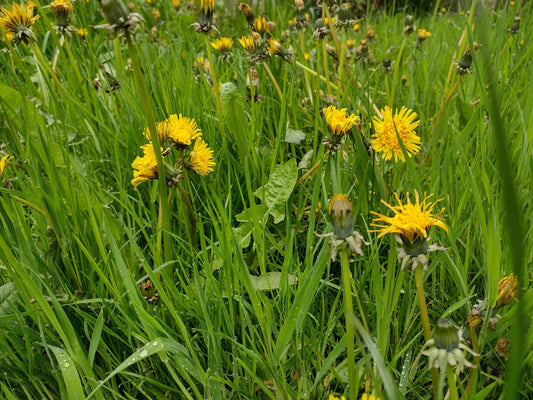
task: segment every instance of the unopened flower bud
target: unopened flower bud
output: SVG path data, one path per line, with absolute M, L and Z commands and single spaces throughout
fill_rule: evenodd
M 455 326 L 447 319 L 439 319 L 435 327 L 434 332 L 434 346 L 439 349 L 443 349 L 447 351 L 451 351 L 459 347 L 459 335 L 457 330 Z
M 128 12 L 126 7 L 121 0 L 99 0 L 102 8 L 102 12 L 105 18 L 109 24 L 121 24 L 128 20 Z
M 332 224 L 334 236 L 339 239 L 345 239 L 350 236 L 351 236 L 354 230 L 354 210 L 352 205 L 346 195 L 342 194 L 335 194 L 330 201 L 328 213 Z

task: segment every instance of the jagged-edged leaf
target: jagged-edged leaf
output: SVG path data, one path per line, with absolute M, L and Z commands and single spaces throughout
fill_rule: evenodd
M 282 273 L 278 271 L 273 272 L 269 272 L 264 275 L 258 276 L 254 276 L 250 275 L 250 280 L 255 290 L 259 291 L 279 289 L 281 282 Z M 288 285 L 293 285 L 297 283 L 297 276 L 289 274 L 287 276 Z
M 298 144 L 304 140 L 305 140 L 306 136 L 304 132 L 300 130 L 287 129 L 285 137 L 285 142 L 289 143 Z
M 298 170 L 295 159 L 292 159 L 287 162 L 276 169 L 271 175 L 268 182 L 254 192 L 254 195 L 263 200 L 265 205 L 268 207 L 268 211 L 274 218 L 274 223 L 280 223 L 285 217 L 285 204 L 289 198 L 297 181 L 298 174 Z
M 15 309 L 15 304 L 17 303 L 16 296 L 17 291 L 15 283 L 11 282 L 5 284 L 0 287 L 0 315 L 12 314 Z

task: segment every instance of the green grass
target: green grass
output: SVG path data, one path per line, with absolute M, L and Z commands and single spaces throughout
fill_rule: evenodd
M 367 8 L 359 31 L 336 31 L 341 46 L 355 38 L 355 50 L 370 25 L 376 34 L 368 45 L 377 63 L 349 60 L 343 72 L 331 56 L 324 57 L 322 42 L 312 38 L 312 27 L 286 37 L 284 44 L 294 55 L 287 63 L 277 56 L 265 60 L 283 93 L 281 99 L 263 63 L 255 64 L 260 82 L 254 99 L 247 90 L 248 60 L 237 39 L 249 33 L 243 13 L 216 3 L 215 19 L 219 32 L 234 39 L 231 59 L 224 63 L 211 48 L 217 81 L 225 85 L 218 99 L 210 85 L 212 75 L 193 66 L 198 56 L 208 58 L 205 37 L 189 26 L 199 17 L 198 8 L 183 3 L 177 12 L 171 3 L 133 3 L 146 20 L 133 39 L 156 122 L 176 113 L 195 119 L 216 158 L 216 169 L 207 176 L 186 173 L 181 183 L 193 206 L 197 233 L 192 232 L 189 210 L 178 187 L 168 188 L 169 220 L 159 222 L 161 193 L 156 181 L 145 182 L 133 191 L 131 164 L 145 143 L 146 111 L 126 40 L 108 40 L 106 31 L 91 28 L 104 22 L 97 2 L 75 2 L 72 25 L 89 30 L 85 40 L 74 33 L 62 42 L 52 27 L 56 19 L 46 3 L 37 6 L 36 43 L 46 64 L 40 63 L 30 45 L 3 43 L 7 51 L 0 53 L 0 151 L 13 156 L 0 179 L 0 394 L 7 399 L 167 399 L 319 399 L 368 391 L 383 398 L 442 399 L 448 386 L 444 379 L 435 398 L 427 358 L 421 354 L 424 343 L 414 272 L 400 269 L 394 238 L 370 232 L 374 212 L 391 215 L 381 200 L 394 204 L 394 194 L 433 193 L 450 233 L 433 228 L 430 240 L 448 248 L 429 255 L 429 269 L 423 276 L 431 326 L 442 316 L 461 326 L 471 347 L 466 319 L 479 299 L 494 307 L 500 279 L 514 271 L 521 281 L 519 299 L 497 311 L 501 318 L 493 330 L 487 318 L 477 331 L 481 356 L 477 368 L 458 375 L 459 392 L 468 399 L 529 398 L 532 391 L 533 299 L 529 284 L 533 250 L 531 187 L 533 168 L 533 97 L 530 92 L 533 23 L 530 4 L 510 6 L 503 1 L 496 10 L 477 5 L 468 31 L 469 8 L 442 12 L 439 7 L 415 18 L 416 25 L 433 33 L 419 48 L 415 44 L 416 32 L 406 38 L 402 53 L 404 10 Z M 351 199 L 356 215 L 355 227 L 370 244 L 350 260 L 355 321 L 355 381 L 348 387 L 346 323 L 340 261 L 330 262 L 329 238 L 314 235 L 333 231 L 326 212 L 332 195 L 343 192 Z M 374 107 L 406 106 L 418 114 L 421 151 L 405 163 L 384 160 L 368 150 Z M 340 106 L 361 117 L 363 138 L 355 128 L 340 152 L 328 153 L 321 140 L 328 134 L 321 112 L 330 93 Z M 296 12 L 292 2 L 266 2 L 253 11 L 277 23 L 272 37 L 278 38 Z M 473 57 L 472 72 L 462 77 L 448 104 L 444 102 L 458 78 L 452 59 L 475 41 L 482 45 Z M 508 361 L 495 356 L 496 342 L 503 337 L 513 340 Z M 152 304 L 145 300 L 139 286 L 149 278 L 160 298 Z M 517 10 L 523 15 L 517 36 L 507 33 Z M 120 87 L 107 93 L 104 69 L 120 82 Z M 286 142 L 287 130 L 304 132 L 303 141 Z M 396 72 L 383 74 L 380 61 L 390 57 Z M 331 89 L 315 75 L 326 76 L 339 90 Z M 155 24 L 152 8 L 160 9 L 162 24 Z M 96 91 L 92 83 L 97 76 L 102 86 Z M 305 9 L 316 19 L 321 10 Z M 296 60 L 317 73 L 305 72 Z M 311 90 L 313 102 L 303 101 Z

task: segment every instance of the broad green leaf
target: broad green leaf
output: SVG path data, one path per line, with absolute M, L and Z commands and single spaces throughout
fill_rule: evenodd
M 0 315 L 4 315 L 13 313 L 17 301 L 16 297 L 17 291 L 15 283 L 10 282 L 5 284 L 0 287 Z
M 288 129 L 286 132 L 285 138 L 285 142 L 290 143 L 296 144 L 300 144 L 306 137 L 305 133 L 303 131 L 299 130 Z
M 277 271 L 273 272 L 269 272 L 264 275 L 260 276 L 256 276 L 250 275 L 250 279 L 255 290 L 259 291 L 279 289 L 280 285 L 281 276 L 282 276 L 281 272 Z M 292 285 L 296 284 L 298 279 L 295 275 L 287 274 L 288 285 Z
M 295 159 L 292 159 L 287 162 L 276 169 L 271 175 L 267 184 L 256 190 L 257 191 L 253 194 L 264 201 L 268 208 L 268 212 L 274 217 L 274 223 L 280 223 L 285 217 L 285 204 L 289 198 L 297 181 L 298 174 L 298 170 Z

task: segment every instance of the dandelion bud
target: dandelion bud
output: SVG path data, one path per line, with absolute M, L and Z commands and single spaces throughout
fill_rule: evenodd
M 276 23 L 272 21 L 267 21 L 265 25 L 266 29 L 266 31 L 271 32 L 273 32 L 274 31 L 276 27 Z
M 507 360 L 510 352 L 511 341 L 507 338 L 500 338 L 497 342 L 497 343 L 494 350 L 497 355 L 501 358 Z
M 109 24 L 113 25 L 114 24 L 120 25 L 124 23 L 128 18 L 128 12 L 125 6 L 121 0 L 97 0 L 100 2 L 102 9 L 102 13 Z
M 302 0 L 295 0 L 295 6 L 298 11 L 302 11 L 304 8 L 304 1 Z
M 517 287 L 518 283 L 517 279 L 515 275 L 511 273 L 508 277 L 501 279 L 498 285 L 498 294 L 496 304 L 496 308 L 502 307 L 510 303 L 514 299 L 516 299 L 517 295 Z
M 247 4 L 241 2 L 240 7 L 241 10 L 245 16 L 249 27 L 252 28 L 253 28 L 254 24 L 254 16 L 252 8 Z
M 458 332 L 454 325 L 447 319 L 439 319 L 435 327 L 434 332 L 434 346 L 439 349 L 443 349 L 449 351 L 456 349 L 459 345 L 459 337 Z
M 408 34 L 412 33 L 415 29 L 414 22 L 414 17 L 411 15 L 406 15 L 405 17 L 405 21 L 403 31 L 404 34 Z
M 521 16 L 520 12 L 517 12 L 514 19 L 512 26 L 508 29 L 508 32 L 515 35 L 518 33 L 520 26 L 520 22 Z
M 70 22 L 70 15 L 73 10 L 73 6 L 70 0 L 56 0 L 49 4 L 57 18 L 57 26 L 63 28 L 68 26 Z
M 338 11 L 338 17 L 339 21 L 346 21 L 351 20 L 351 13 L 350 4 L 346 3 L 343 3 L 340 7 Z
M 344 194 L 335 194 L 330 201 L 328 212 L 333 228 L 333 233 L 336 238 L 341 239 L 345 239 L 352 235 L 354 223 L 354 210 L 352 204 Z
M 388 57 L 387 57 L 383 59 L 382 64 L 382 69 L 383 73 L 388 73 L 393 71 L 392 62 L 392 60 Z

